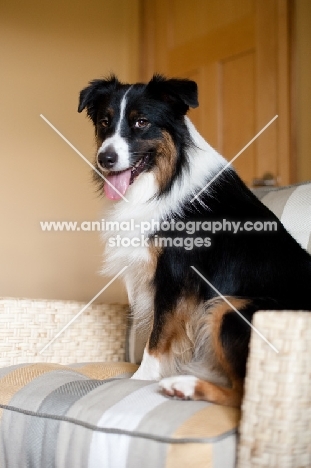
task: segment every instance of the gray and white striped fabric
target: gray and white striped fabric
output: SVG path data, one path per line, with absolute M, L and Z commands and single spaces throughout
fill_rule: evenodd
M 257 189 L 254 192 L 258 197 L 281 221 L 284 226 L 288 231 L 300 244 L 304 248 L 311 254 L 311 182 L 302 184 L 268 190 L 266 189 Z
M 13 366 L 0 370 L 0 468 L 138 468 L 188 468 L 192 466 L 222 468 L 234 468 L 236 452 L 236 432 L 240 415 L 239 410 L 201 402 L 175 400 L 164 397 L 158 390 L 158 383 L 126 379 L 137 367 L 127 363 L 75 365 L 70 367 L 44 363 Z

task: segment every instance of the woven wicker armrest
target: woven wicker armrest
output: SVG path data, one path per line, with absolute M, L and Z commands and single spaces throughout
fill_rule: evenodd
M 125 361 L 125 350 L 126 330 L 128 306 L 117 304 L 92 304 L 86 308 L 86 303 L 71 301 L 41 300 L 6 298 L 0 298 L 0 368 L 11 365 L 25 363 L 46 362 L 64 364 L 71 364 L 77 362 L 109 362 Z M 44 352 L 39 353 L 69 322 L 72 322 Z
M 240 441 L 238 459 L 238 468 L 260 467 L 279 468 L 311 467 L 311 312 L 281 311 L 257 312 L 254 319 L 254 326 L 278 350 L 278 354 L 256 333 L 252 331 L 244 400 L 242 408 L 242 418 L 240 428 Z

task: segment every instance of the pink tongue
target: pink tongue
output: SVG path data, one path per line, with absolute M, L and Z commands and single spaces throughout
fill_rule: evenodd
M 105 194 L 109 199 L 114 200 L 119 200 L 125 193 L 130 183 L 131 173 L 131 169 L 129 169 L 115 175 L 110 175 L 106 177 L 110 184 L 109 185 L 106 181 L 104 187 Z

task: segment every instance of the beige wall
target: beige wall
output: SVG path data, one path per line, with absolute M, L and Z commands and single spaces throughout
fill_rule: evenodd
M 101 217 L 101 204 L 90 181 L 91 171 L 84 161 L 58 137 L 38 115 L 43 114 L 88 158 L 92 161 L 94 149 L 92 128 L 86 117 L 77 113 L 78 93 L 90 79 L 100 77 L 113 71 L 125 82 L 138 79 L 139 23 L 139 0 L 79 0 L 75 2 L 59 0 L 48 1 L 36 0 L 12 0 L 1 6 L 0 26 L 1 86 L 0 126 L 1 130 L 0 147 L 1 151 L 0 192 L 1 241 L 0 248 L 0 296 L 18 296 L 83 300 L 89 301 L 108 281 L 97 273 L 101 264 L 101 247 L 98 233 L 41 232 L 39 222 L 46 220 L 95 220 Z M 99 300 L 114 302 L 127 300 L 119 284 L 110 287 Z
M 0 55 L 1 59 L 0 92 L 0 156 L 1 160 L 0 181 L 0 213 L 1 225 L 0 262 L 0 296 L 17 296 L 89 300 L 108 282 L 98 274 L 101 263 L 101 247 L 98 233 L 41 232 L 39 222 L 46 220 L 95 220 L 101 217 L 102 204 L 92 186 L 90 168 L 47 125 L 38 115 L 43 114 L 87 157 L 92 161 L 94 151 L 92 127 L 85 116 L 77 113 L 78 92 L 91 79 L 102 76 L 114 71 L 124 81 L 138 80 L 139 58 L 139 0 L 79 0 L 75 3 L 64 0 L 43 1 L 39 0 L 12 0 L 1 6 L 0 27 Z M 295 0 L 297 95 L 297 141 L 298 157 L 297 168 L 298 180 L 311 179 L 311 133 L 310 129 L 311 89 L 311 2 L 307 0 Z M 108 302 L 126 301 L 126 295 L 118 282 L 110 287 L 99 299 Z
M 295 0 L 295 42 L 296 92 L 295 98 L 297 118 L 295 123 L 297 134 L 297 177 L 298 181 L 302 181 L 311 180 L 311 0 Z

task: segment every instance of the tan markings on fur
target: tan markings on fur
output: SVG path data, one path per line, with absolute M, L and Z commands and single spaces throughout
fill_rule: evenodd
M 243 386 L 241 385 L 238 387 L 232 388 L 228 388 L 222 387 L 206 381 L 198 380 L 195 386 L 194 396 L 193 399 L 196 400 L 205 400 L 214 403 L 226 406 L 240 407 L 242 399 L 243 390 Z
M 160 360 L 162 377 L 180 374 L 196 375 L 199 379 L 194 390 L 193 400 L 204 400 L 228 406 L 240 406 L 243 393 L 243 381 L 237 377 L 226 358 L 220 339 L 220 335 L 223 318 L 227 313 L 235 313 L 222 298 L 215 298 L 204 303 L 199 303 L 195 297 L 183 297 L 173 311 L 167 313 L 163 327 L 156 347 L 148 352 Z M 241 310 L 249 301 L 229 296 L 228 300 L 236 308 Z
M 208 308 L 211 314 L 211 336 L 214 355 L 219 365 L 230 380 L 231 388 L 227 388 L 215 385 L 209 382 L 199 380 L 195 388 L 194 399 L 201 399 L 220 404 L 230 406 L 240 406 L 243 392 L 243 382 L 234 372 L 226 357 L 220 338 L 221 328 L 224 316 L 228 313 L 235 313 L 233 309 L 223 300 L 220 298 L 216 298 L 208 302 Z M 228 300 L 237 310 L 244 308 L 250 301 L 239 298 L 229 297 Z
M 160 189 L 164 189 L 172 178 L 174 173 L 176 160 L 177 156 L 177 152 L 173 141 L 171 137 L 168 132 L 164 131 L 162 133 L 163 137 L 162 141 L 158 143 L 157 151 L 155 172 L 155 176 Z
M 104 140 L 104 139 L 99 137 L 97 130 L 97 126 L 96 129 L 96 143 L 97 151 L 101 146 Z M 114 115 L 114 111 L 113 108 L 107 108 L 106 111 L 105 116 L 109 117 L 110 120 L 112 120 Z M 100 123 L 99 124 L 100 126 Z
M 150 350 L 150 354 L 156 357 L 165 356 L 165 359 L 171 359 L 174 355 L 182 363 L 187 363 L 192 359 L 194 344 L 194 337 L 191 325 L 191 320 L 198 306 L 198 301 L 193 297 L 183 297 L 178 303 L 175 309 L 167 313 L 165 318 L 165 322 L 158 342 L 156 348 Z
M 151 281 L 154 277 L 155 273 L 159 256 L 161 253 L 163 249 L 161 247 L 157 246 L 154 245 L 152 238 L 151 238 L 149 243 L 149 247 L 150 261 L 149 261 L 146 269 L 147 275 L 150 279 Z
M 148 314 L 149 318 L 148 330 L 150 335 L 153 327 L 154 315 L 154 289 L 153 282 L 157 265 L 158 258 L 162 250 L 161 248 L 157 247 L 153 244 L 151 239 L 148 247 L 149 251 L 149 259 L 148 263 L 142 266 L 139 274 L 137 275 L 141 277 L 140 283 L 145 285 L 145 286 L 152 296 L 152 313 Z M 145 323 L 145 329 L 147 328 Z
M 215 352 L 220 364 L 228 376 L 231 380 L 233 386 L 233 381 L 236 381 L 236 376 L 235 376 L 231 367 L 228 362 L 226 357 L 224 351 L 220 338 L 221 328 L 223 320 L 224 315 L 228 313 L 236 313 L 225 301 L 221 300 L 212 314 L 212 337 L 213 345 Z M 228 300 L 237 310 L 243 309 L 249 302 L 248 300 L 233 297 L 229 297 Z
M 133 121 L 137 119 L 139 116 L 139 114 L 137 110 L 131 110 L 130 114 L 129 115 L 129 121 Z
M 153 323 L 154 289 L 152 282 L 154 271 L 150 266 L 146 267 L 146 265 L 139 263 L 135 265 L 135 273 L 131 275 L 131 295 L 130 302 L 133 321 L 137 332 L 143 336 L 149 337 L 152 330 Z
M 131 280 L 132 296 L 130 299 L 133 319 L 135 328 L 140 335 L 144 337 L 149 337 L 153 327 L 154 311 L 153 309 L 154 305 L 154 288 L 153 281 L 159 255 L 162 249 L 154 246 L 151 241 L 149 244 L 149 258 L 148 262 L 138 263 L 135 265 L 134 272 L 131 270 L 130 276 Z
M 102 144 L 104 140 L 101 137 L 100 139 L 98 135 L 96 138 L 96 153 L 97 153 Z M 97 154 L 95 158 L 96 166 L 97 164 Z

